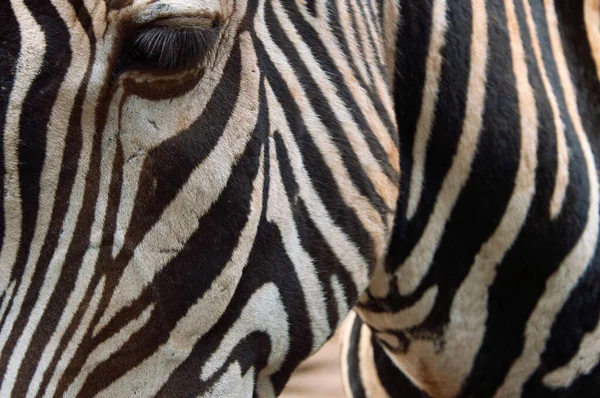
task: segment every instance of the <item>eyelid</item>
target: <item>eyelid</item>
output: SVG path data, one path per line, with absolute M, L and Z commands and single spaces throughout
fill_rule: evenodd
M 212 27 L 215 20 L 219 20 L 221 14 L 219 11 L 218 4 L 207 4 L 211 1 L 205 0 L 202 7 L 200 7 L 192 1 L 186 0 L 183 2 L 176 2 L 172 0 L 169 2 L 157 2 L 147 6 L 135 17 L 133 21 L 136 25 L 159 24 L 169 24 L 184 23 L 186 27 L 192 24 L 197 28 L 208 28 Z

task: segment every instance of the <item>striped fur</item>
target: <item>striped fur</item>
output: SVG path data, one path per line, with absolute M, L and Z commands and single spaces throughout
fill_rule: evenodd
M 383 4 L 374 0 L 311 1 L 307 0 L 7 0 L 0 3 L 0 205 L 0 397 L 93 396 L 143 396 L 270 397 L 279 393 L 296 365 L 325 342 L 367 286 L 371 270 L 381 263 L 391 234 L 398 193 L 399 152 L 385 50 L 393 40 L 382 13 Z M 151 68 L 131 66 L 130 46 L 135 46 L 136 30 L 168 25 L 168 47 L 205 37 L 198 29 L 218 29 L 217 42 L 200 55 L 198 47 L 180 63 L 162 58 Z M 149 32 L 144 40 L 161 40 L 162 35 Z M 146 43 L 142 50 L 155 51 L 154 43 Z M 168 48 L 173 57 L 185 49 Z M 178 39 L 178 30 L 192 33 Z
M 394 232 L 385 267 L 372 281 L 346 331 L 343 356 L 347 391 L 356 397 L 499 397 L 597 397 L 600 390 L 600 255 L 598 249 L 599 201 L 597 160 L 600 144 L 596 130 L 600 124 L 600 24 L 599 1 L 503 0 L 432 0 L 419 2 L 401 1 L 396 63 L 395 102 L 401 146 L 401 190 Z

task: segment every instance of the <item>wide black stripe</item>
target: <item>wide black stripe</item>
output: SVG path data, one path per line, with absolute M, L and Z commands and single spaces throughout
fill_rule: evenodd
M 444 60 L 433 128 L 427 151 L 425 169 L 425 177 L 420 205 L 412 220 L 406 224 L 403 238 L 394 237 L 390 258 L 398 265 L 404 262 L 421 238 L 428 220 L 433 210 L 443 182 L 454 160 L 455 152 L 462 133 L 468 82 L 471 44 L 470 40 L 472 27 L 471 22 L 472 18 L 470 2 L 450 6 L 447 11 L 448 29 L 445 46 L 441 52 Z M 482 240 L 493 231 L 496 223 L 482 223 L 471 229 L 472 215 L 468 210 L 472 205 L 468 191 L 460 198 L 447 226 L 429 274 L 415 294 L 407 298 L 395 297 L 391 304 L 394 311 L 413 305 L 432 284 L 437 284 L 439 289 L 438 298 L 431 315 L 423 326 L 424 329 L 435 328 L 448 322 L 448 312 L 452 297 L 457 286 L 467 273 L 473 257 Z M 472 236 L 479 237 L 464 243 L 464 249 L 457 250 L 455 236 Z M 415 131 L 404 133 L 410 141 L 414 140 Z M 404 145 L 405 152 L 412 152 L 412 147 Z M 410 174 L 404 174 L 403 179 L 410 180 Z M 405 203 L 408 199 L 407 192 L 402 198 Z
M 267 282 L 272 281 L 278 286 L 283 304 L 287 314 L 290 334 L 290 349 L 281 368 L 272 378 L 276 392 L 281 391 L 285 383 L 302 358 L 308 356 L 312 342 L 312 334 L 303 292 L 294 267 L 283 246 L 281 234 L 278 227 L 266 221 L 266 202 L 270 183 L 268 178 L 270 168 L 268 160 L 265 165 L 266 183 L 264 189 L 265 206 L 253 248 L 243 276 L 227 311 L 216 326 L 197 344 L 189 358 L 174 373 L 158 395 L 171 396 L 178 391 L 192 391 L 195 396 L 208 390 L 219 374 L 214 375 L 210 382 L 203 386 L 199 386 L 187 376 L 192 370 L 201 368 L 213 350 L 227 331 L 238 318 L 243 308 L 252 294 Z M 265 159 L 270 159 L 269 151 L 276 149 L 266 145 L 265 150 Z M 227 362 L 240 359 L 234 352 Z M 244 341 L 237 345 L 242 348 Z M 244 355 L 257 355 L 249 352 Z M 248 357 L 241 361 L 247 363 Z M 267 126 L 264 132 L 269 132 Z M 256 372 L 261 370 L 257 367 Z
M 578 108 L 582 123 L 595 156 L 597 170 L 600 169 L 600 135 L 596 131 L 600 125 L 600 107 L 596 105 L 600 103 L 600 83 L 589 42 L 586 34 L 584 18 L 584 1 L 558 1 L 554 2 L 563 46 L 571 78 L 576 90 Z M 598 12 L 594 10 L 588 12 Z
M 414 145 L 414 136 L 420 112 L 426 72 L 426 62 L 431 31 L 431 0 L 416 3 L 408 2 L 401 7 L 401 18 L 403 22 L 399 24 L 397 36 L 396 70 L 394 84 L 394 96 L 396 119 L 402 144 L 400 148 L 401 152 L 400 159 L 402 174 L 400 184 L 400 192 L 392 239 L 389 249 L 386 267 L 392 274 L 405 256 L 403 246 L 398 242 L 403 242 L 408 239 L 406 214 L 407 194 L 410 189 L 410 175 L 412 167 L 412 149 Z
M 0 69 L 2 72 L 0 75 L 0 133 L 4 133 L 9 102 L 16 75 L 16 68 L 19 56 L 21 38 L 18 23 L 10 2 L 2 2 L 0 5 Z M 3 245 L 5 228 L 4 219 L 4 199 L 5 195 L 4 180 L 5 171 L 4 162 L 4 138 L 0 142 L 0 245 Z
M 536 396 L 542 394 L 549 397 L 580 397 L 589 396 L 590 391 L 595 391 L 600 383 L 600 370 L 597 365 L 587 376 L 577 378 L 571 387 L 553 391 L 544 385 L 542 379 L 548 373 L 567 364 L 577 352 L 584 335 L 596 328 L 600 315 L 600 258 L 596 252 L 589 265 L 587 270 L 571 293 L 567 301 L 555 319 L 546 347 L 541 359 L 542 363 L 538 369 L 525 386 L 525 395 Z M 591 133 L 596 127 L 593 123 L 597 116 L 597 110 L 588 104 L 598 104 L 598 85 L 595 67 L 584 30 L 583 11 L 582 4 L 573 4 L 568 9 L 561 4 L 556 4 L 563 44 L 567 60 L 570 64 L 571 76 L 578 89 L 578 105 L 583 124 L 587 131 L 593 151 L 597 153 L 598 145 L 596 134 Z M 572 219 L 565 218 L 562 227 L 570 227 L 564 231 L 575 238 L 579 236 L 580 230 L 573 228 Z M 584 159 L 580 157 L 577 165 L 572 165 L 570 173 L 586 174 Z M 549 44 L 546 31 L 545 17 L 539 5 L 537 21 L 544 28 L 545 40 L 548 44 L 543 48 L 548 48 Z M 552 66 L 553 78 L 553 86 L 559 87 L 560 82 L 556 73 L 554 59 L 548 55 L 547 65 Z M 581 186 L 580 177 L 571 182 L 583 197 L 589 193 L 589 187 Z M 563 95 L 559 92 L 562 113 L 566 116 L 566 108 Z M 568 135 L 574 140 L 575 134 L 570 120 L 568 120 Z M 578 207 L 574 210 L 567 206 L 563 211 L 585 212 L 587 207 Z M 577 225 L 582 229 L 583 214 L 579 214 Z M 567 198 L 566 203 L 571 204 Z
M 446 42 L 441 52 L 443 58 L 439 86 L 438 99 L 435 109 L 434 119 L 430 138 L 426 151 L 425 175 L 422 198 L 414 216 L 414 221 L 409 223 L 409 236 L 420 237 L 425 226 L 424 221 L 432 212 L 443 182 L 452 164 L 464 128 L 463 121 L 466 114 L 467 87 L 469 79 L 471 55 L 472 17 L 471 2 L 467 1 L 460 4 L 456 2 L 447 8 L 447 29 Z M 405 256 L 409 256 L 410 252 L 404 252 Z M 407 241 L 407 248 L 412 248 Z

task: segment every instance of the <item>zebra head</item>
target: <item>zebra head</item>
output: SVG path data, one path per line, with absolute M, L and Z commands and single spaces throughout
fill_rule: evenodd
M 395 121 L 386 71 L 386 18 L 380 1 L 198 0 L 4 0 L 0 5 L 0 173 L 2 192 L 0 199 L 0 396 L 190 396 L 272 396 L 278 393 L 297 364 L 325 342 L 367 285 L 370 273 L 383 261 L 395 209 L 399 168 Z

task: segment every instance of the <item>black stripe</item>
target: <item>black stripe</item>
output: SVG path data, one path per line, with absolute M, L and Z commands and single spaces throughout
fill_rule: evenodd
M 427 0 L 416 3 L 408 2 L 401 7 L 401 22 L 398 27 L 396 54 L 396 68 L 394 84 L 394 96 L 396 119 L 400 136 L 401 146 L 400 161 L 402 173 L 400 184 L 400 193 L 392 240 L 389 249 L 386 267 L 391 274 L 406 256 L 402 245 L 397 244 L 411 237 L 407 232 L 407 222 L 406 217 L 407 195 L 410 189 L 409 183 L 413 160 L 412 155 L 412 149 L 414 145 L 414 136 L 420 112 L 426 72 L 426 62 L 431 31 L 431 0 Z
M 11 3 L 9 1 L 0 3 L 0 69 L 2 72 L 0 75 L 0 132 L 4 133 L 9 102 L 16 74 L 16 68 L 19 56 L 21 41 L 18 22 L 11 7 Z M 4 223 L 4 198 L 6 194 L 4 186 L 4 177 L 5 173 L 4 160 L 4 138 L 0 142 L 0 245 L 3 243 L 5 226 Z
M 382 385 L 390 397 L 395 398 L 431 398 L 427 394 L 423 392 L 413 384 L 401 370 L 393 363 L 380 344 L 374 334 L 371 339 L 371 343 L 373 347 L 373 358 L 379 379 Z
M 347 358 L 345 359 L 347 362 L 347 375 L 349 386 L 354 398 L 366 398 L 366 393 L 363 386 L 363 383 L 360 372 L 360 359 L 359 355 L 360 345 L 361 330 L 363 323 L 357 314 L 352 325 L 348 344 Z

